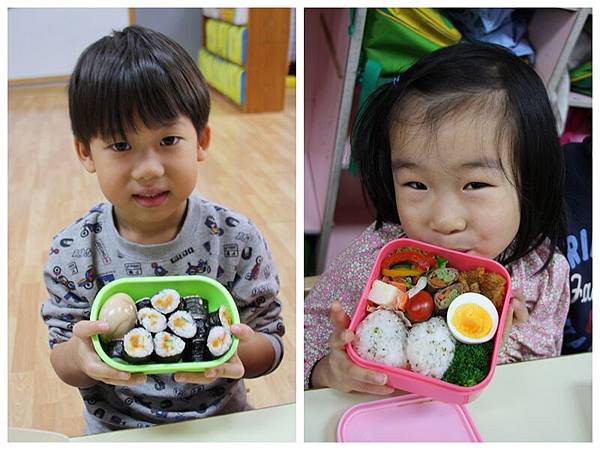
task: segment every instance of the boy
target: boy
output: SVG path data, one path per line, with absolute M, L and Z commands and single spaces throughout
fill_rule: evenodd
M 258 377 L 275 370 L 283 356 L 281 304 L 277 298 L 279 280 L 266 242 L 254 224 L 243 216 L 193 194 L 197 178 L 196 162 L 205 161 L 211 134 L 207 125 L 210 103 L 207 86 L 195 63 L 180 46 L 161 34 L 141 27 L 132 26 L 96 41 L 82 53 L 71 77 L 69 88 L 69 109 L 77 156 L 87 172 L 96 174 L 101 190 L 109 202 L 94 206 L 89 213 L 54 236 L 44 277 L 50 296 L 42 306 L 42 316 L 49 328 L 50 358 L 54 370 L 65 383 L 79 388 L 86 407 L 84 416 L 87 433 L 91 433 L 177 421 L 248 409 L 242 377 Z M 133 276 L 167 276 L 202 274 L 217 279 L 230 291 L 238 307 L 242 324 L 231 328 L 240 341 L 237 353 L 227 363 L 203 373 L 185 373 L 158 375 L 131 374 L 114 370 L 102 362 L 92 348 L 90 337 L 106 330 L 105 322 L 88 320 L 93 300 L 101 286 L 115 279 Z

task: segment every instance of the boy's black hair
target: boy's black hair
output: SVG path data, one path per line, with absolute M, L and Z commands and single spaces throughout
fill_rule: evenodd
M 424 57 L 392 82 L 379 87 L 369 98 L 359 114 L 352 133 L 352 149 L 362 181 L 363 189 L 376 209 L 376 229 L 386 222 L 399 224 L 391 165 L 390 136 L 402 125 L 401 118 L 415 113 L 414 102 L 426 106 L 422 125 L 434 130 L 441 119 L 451 114 L 463 112 L 470 106 L 480 107 L 489 99 L 488 109 L 493 109 L 498 119 L 496 138 L 508 137 L 507 141 L 511 145 L 513 172 L 520 205 L 520 224 L 514 243 L 500 256 L 502 264 L 508 264 L 526 255 L 538 247 L 548 238 L 550 242 L 551 252 L 540 271 L 548 266 L 556 249 L 566 254 L 566 211 L 564 199 L 565 166 L 552 111 L 543 82 L 532 68 L 501 46 L 481 43 L 463 43 L 438 50 Z
M 210 108 L 210 98 L 205 80 L 191 57 L 180 45 L 158 32 L 139 26 L 130 26 L 102 38 L 89 46 L 80 56 L 70 79 L 69 88 L 69 110 L 73 134 L 87 147 L 95 136 L 106 140 L 124 137 L 127 131 L 135 129 L 139 120 L 148 128 L 167 125 L 181 115 L 187 116 L 193 124 L 198 134 L 206 127 Z

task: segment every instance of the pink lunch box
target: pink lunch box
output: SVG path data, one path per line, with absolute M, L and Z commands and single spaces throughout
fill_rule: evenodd
M 496 362 L 502 339 L 502 332 L 508 311 L 511 288 L 510 276 L 505 268 L 494 260 L 470 255 L 409 239 L 403 238 L 388 243 L 380 250 L 370 276 L 351 321 L 349 328 L 354 331 L 367 314 L 367 296 L 374 281 L 380 278 L 382 260 L 400 247 L 415 247 L 448 259 L 448 266 L 461 270 L 469 270 L 479 267 L 484 267 L 486 271 L 497 273 L 506 279 L 506 292 L 495 338 L 491 364 L 489 372 L 485 379 L 475 386 L 465 387 L 446 382 L 432 377 L 422 375 L 406 369 L 392 367 L 360 358 L 350 343 L 345 347 L 351 361 L 362 367 L 386 373 L 388 378 L 388 385 L 392 387 L 444 402 L 458 404 L 465 404 L 477 398 L 491 380 L 495 372 Z

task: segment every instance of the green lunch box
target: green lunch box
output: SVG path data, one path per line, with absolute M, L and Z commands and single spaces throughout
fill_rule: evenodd
M 90 320 L 98 320 L 100 311 L 104 303 L 113 295 L 117 293 L 125 293 L 132 297 L 136 302 L 145 297 L 151 297 L 159 291 L 168 288 L 176 290 L 182 298 L 186 296 L 195 295 L 199 296 L 206 300 L 209 313 L 217 310 L 221 305 L 225 305 L 230 310 L 233 324 L 239 324 L 240 322 L 238 310 L 232 297 L 226 288 L 214 279 L 202 276 L 165 276 L 163 277 L 150 277 L 122 278 L 111 282 L 103 287 L 96 296 L 92 306 Z M 194 362 L 131 364 L 119 359 L 112 359 L 106 353 L 101 344 L 99 335 L 94 335 L 92 341 L 95 351 L 106 364 L 115 369 L 126 372 L 136 373 L 155 374 L 179 372 L 202 372 L 225 363 L 235 354 L 238 344 L 238 338 L 232 335 L 232 344 L 230 349 L 223 355 L 216 359 L 210 361 Z

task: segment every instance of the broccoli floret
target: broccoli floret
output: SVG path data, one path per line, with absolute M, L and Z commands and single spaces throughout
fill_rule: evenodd
M 456 342 L 454 357 L 450 365 L 444 374 L 441 380 L 466 387 L 475 385 L 481 382 L 488 374 L 493 347 L 493 342 L 492 340 L 482 344 L 467 344 Z

